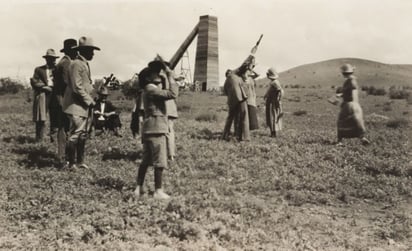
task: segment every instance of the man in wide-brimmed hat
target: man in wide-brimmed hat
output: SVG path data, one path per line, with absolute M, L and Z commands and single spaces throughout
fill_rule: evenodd
M 60 60 L 56 66 L 54 73 L 54 78 L 55 82 L 52 93 L 49 107 L 50 111 L 51 126 L 57 128 L 57 143 L 59 163 L 59 167 L 63 166 L 65 162 L 66 133 L 69 128 L 69 121 L 67 116 L 63 111 L 63 103 L 64 93 L 66 88 L 69 84 L 69 68 L 71 63 L 76 57 L 78 53 L 73 48 L 77 46 L 77 40 L 70 38 L 63 41 L 63 48 L 59 51 L 64 53 L 64 55 Z
M 89 168 L 84 162 L 84 157 L 86 138 L 88 132 L 92 121 L 91 114 L 91 109 L 95 104 L 95 103 L 91 95 L 93 89 L 91 75 L 88 61 L 92 60 L 94 55 L 94 50 L 101 50 L 94 45 L 92 38 L 88 37 L 81 37 L 79 40 L 78 46 L 72 48 L 79 52 L 79 54 L 76 59 L 71 62 L 69 73 L 69 83 L 66 87 L 63 102 L 63 110 L 68 115 L 70 122 L 70 126 L 68 134 L 67 151 L 68 164 L 71 168 L 75 167 L 75 157 L 77 154 L 77 164 L 83 168 Z
M 54 82 L 53 72 L 55 69 L 55 62 L 58 57 L 53 49 L 48 49 L 43 57 L 46 61 L 46 64 L 35 68 L 33 77 L 32 77 L 30 82 L 34 92 L 33 109 L 33 121 L 35 122 L 36 140 L 40 141 L 44 138 L 45 122 L 47 118 L 48 110 L 48 105 L 50 100 L 50 96 Z
M 93 109 L 94 116 L 93 123 L 95 129 L 104 131 L 106 130 L 113 131 L 116 136 L 121 137 L 123 136 L 120 134 L 121 122 L 119 116 L 119 112 L 115 106 L 107 99 L 108 95 L 109 95 L 108 88 L 102 85 L 98 90 L 98 98 L 96 99 L 96 103 Z

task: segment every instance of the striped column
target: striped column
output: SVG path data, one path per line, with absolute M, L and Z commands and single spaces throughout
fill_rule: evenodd
M 219 81 L 218 76 L 219 72 L 218 57 L 218 32 L 217 17 L 206 15 L 200 16 L 200 20 L 198 26 L 198 33 L 196 55 L 194 78 L 194 82 L 199 81 L 202 87 L 202 91 L 214 89 L 219 89 Z

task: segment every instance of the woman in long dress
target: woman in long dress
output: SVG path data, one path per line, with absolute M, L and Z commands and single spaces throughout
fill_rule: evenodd
M 349 64 L 346 64 L 341 67 L 341 72 L 345 80 L 342 88 L 341 99 L 342 97 L 341 109 L 339 113 L 337 125 L 338 129 L 337 133 L 338 141 L 338 145 L 342 145 L 342 138 L 359 138 L 363 144 L 370 144 L 369 140 L 365 136 L 365 126 L 363 118 L 363 112 L 361 107 L 359 103 L 358 92 L 358 87 L 355 75 L 353 75 L 355 67 Z
M 266 124 L 270 129 L 271 137 L 277 137 L 277 131 L 280 131 L 282 128 L 282 120 L 283 112 L 282 108 L 281 99 L 283 94 L 283 90 L 280 83 L 278 79 L 278 75 L 274 69 L 270 68 L 266 74 L 268 79 L 270 79 L 269 88 L 264 96 L 266 107 L 265 105 L 266 111 Z

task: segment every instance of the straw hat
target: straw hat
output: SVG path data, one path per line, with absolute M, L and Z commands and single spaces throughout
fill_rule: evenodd
M 77 41 L 75 39 L 71 38 L 64 40 L 63 45 L 64 43 L 63 49 L 60 50 L 60 52 L 64 52 L 70 50 L 71 50 L 75 47 L 77 47 Z
M 273 68 L 269 68 L 266 74 L 268 78 L 274 80 L 278 78 L 279 76 L 275 69 Z
M 79 39 L 79 45 L 75 47 L 72 48 L 77 50 L 81 48 L 91 48 L 96 50 L 100 50 L 100 48 L 94 45 L 94 42 L 92 38 L 90 37 L 86 37 L 84 36 Z
M 340 67 L 342 68 L 340 68 L 342 73 L 353 73 L 355 69 L 355 67 L 350 64 L 345 64 Z
M 47 53 L 42 57 L 45 58 L 50 57 L 54 58 L 58 58 L 60 56 L 57 56 L 54 50 L 55 49 L 49 49 L 45 52 Z

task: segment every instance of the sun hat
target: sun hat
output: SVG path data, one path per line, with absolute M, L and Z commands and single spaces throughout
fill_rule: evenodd
M 57 56 L 54 50 L 55 49 L 49 49 L 45 52 L 47 53 L 42 57 L 45 58 L 50 57 L 54 58 L 58 58 L 60 56 Z
M 72 49 L 77 49 L 77 50 L 81 48 L 91 48 L 96 50 L 100 50 L 100 48 L 96 46 L 95 45 L 93 39 L 91 37 L 87 37 L 83 36 L 81 37 L 80 37 L 78 46 L 77 46 Z
M 70 50 L 71 50 L 75 47 L 77 47 L 77 41 L 75 39 L 71 38 L 64 40 L 63 45 L 63 49 L 60 50 L 60 52 L 64 52 Z
M 272 67 L 273 68 L 269 68 L 266 74 L 268 78 L 273 80 L 278 78 L 279 76 L 275 69 Z
M 350 64 L 345 64 L 340 67 L 342 68 L 340 68 L 342 73 L 353 73 L 355 69 L 355 67 Z

